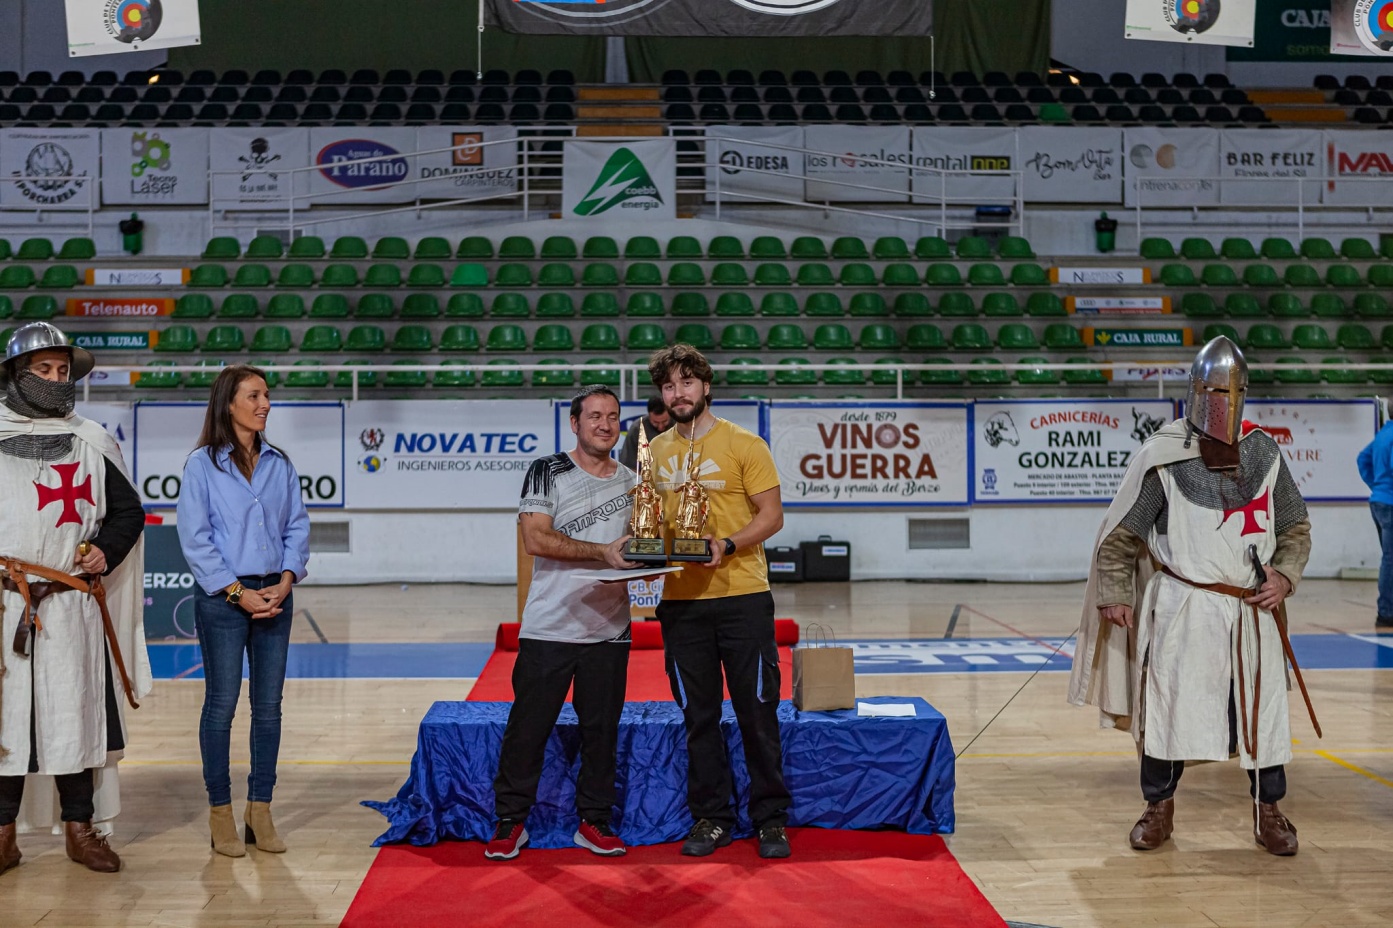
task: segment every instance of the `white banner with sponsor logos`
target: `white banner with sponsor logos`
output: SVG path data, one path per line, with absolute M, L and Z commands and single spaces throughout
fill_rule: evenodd
M 757 435 L 761 435 L 760 409 L 761 403 L 755 400 L 720 400 L 712 403 L 711 407 L 714 414 Z M 555 401 L 556 450 L 568 450 L 574 446 L 574 438 L 569 425 L 570 401 Z M 624 449 L 628 431 L 633 423 L 647 414 L 646 401 L 627 401 L 621 403 L 621 427 L 624 431 L 613 450 L 614 456 L 618 457 Z M 649 434 L 650 440 L 655 436 Z
M 1215 0 L 1127 0 L 1124 33 L 1126 39 L 1244 47 L 1253 47 L 1257 0 Z
M 307 507 L 340 508 L 345 505 L 344 478 L 344 406 L 338 403 L 276 402 L 272 407 L 265 436 L 273 444 L 285 451 L 300 476 L 302 496 Z M 178 502 L 185 462 L 200 433 L 206 410 L 206 403 L 143 402 L 136 405 L 133 419 L 136 436 L 133 472 L 137 491 L 147 507 L 174 507 Z
M 676 215 L 676 140 L 668 138 L 643 140 L 623 143 L 572 141 L 564 142 L 562 197 L 562 218 L 588 217 L 603 222 L 623 223 L 641 219 L 673 219 Z
M 415 151 L 417 130 L 412 127 L 355 127 L 314 128 L 310 130 L 309 147 L 311 165 L 317 168 L 309 174 L 310 205 L 341 203 L 402 203 L 416 199 L 415 185 L 400 183 L 412 178 L 408 155 Z
M 298 128 L 257 127 L 253 128 L 215 128 L 210 130 L 210 167 L 213 173 L 211 194 L 218 207 L 249 206 L 287 206 L 293 179 L 294 194 L 299 196 L 309 192 L 308 172 L 289 173 L 294 170 L 309 167 L 309 129 Z
M 812 153 L 806 155 L 805 164 L 806 177 L 805 198 L 817 202 L 905 202 L 910 189 L 909 169 L 895 165 L 909 165 L 911 158 L 911 129 L 906 126 L 881 126 L 809 125 L 804 130 L 805 145 Z M 867 159 L 893 164 L 873 163 Z
M 346 494 L 354 509 L 516 510 L 525 473 L 533 460 L 556 452 L 556 424 L 549 400 L 500 400 L 484 402 L 415 400 L 407 401 L 362 401 L 348 405 L 345 430 Z
M 101 134 L 102 169 L 102 201 L 109 205 L 193 205 L 206 203 L 208 199 L 209 131 L 205 128 L 121 128 L 103 130 Z
M 1024 198 L 1028 201 L 1114 204 L 1122 202 L 1122 129 L 1103 126 L 1060 127 L 1056 126 L 1023 126 L 1018 131 L 1018 148 Z
M 408 187 L 412 198 L 462 199 L 514 192 L 518 189 L 518 164 L 517 129 L 510 127 L 441 126 L 417 128 L 416 133 L 416 151 L 437 153 L 422 155 L 411 160 L 411 177 L 418 180 L 440 178 Z
M 65 0 L 69 56 L 100 55 L 196 45 L 202 40 L 198 0 Z
M 1019 169 L 1016 129 L 1008 127 L 964 126 L 915 127 L 912 131 L 913 161 L 916 168 L 931 169 L 932 173 L 916 173 L 912 179 L 916 202 L 927 202 L 920 195 L 937 200 L 941 195 L 966 206 L 983 201 L 1012 201 L 1016 195 L 1016 179 L 1009 174 L 973 174 L 968 172 L 1009 172 Z
M 1372 439 L 1377 429 L 1377 401 L 1372 399 L 1352 400 L 1271 400 L 1249 399 L 1244 406 L 1243 419 L 1254 422 L 1271 435 L 1281 449 L 1292 476 L 1303 497 L 1309 502 L 1366 502 L 1369 492 L 1358 474 L 1357 455 Z
M 11 128 L 0 131 L 0 209 L 84 210 L 101 204 L 97 182 L 100 172 L 98 131 L 86 129 L 36 128 Z
M 1323 170 L 1322 132 L 1312 130 L 1289 129 L 1226 129 L 1221 133 L 1219 174 L 1221 178 L 1220 202 L 1225 205 L 1276 205 L 1291 206 L 1299 202 L 1315 204 L 1320 202 Z M 1259 179 L 1263 182 L 1253 182 L 1247 178 Z
M 804 128 L 796 126 L 754 126 L 716 125 L 706 127 L 707 159 L 719 164 L 719 168 L 712 170 L 707 177 L 707 202 L 714 202 L 717 188 L 724 194 L 750 194 L 757 198 L 767 197 L 800 201 L 805 191 L 805 161 L 803 152 L 787 150 L 805 148 Z
M 1325 131 L 1326 182 L 1322 201 L 1327 204 L 1359 206 L 1366 205 L 1386 206 L 1393 203 L 1393 159 L 1393 140 L 1387 132 L 1353 130 L 1349 131 Z
M 769 442 L 780 478 L 785 507 L 909 507 L 940 505 L 966 505 L 969 500 L 969 406 L 961 403 L 902 402 L 773 402 L 769 406 Z
M 973 498 L 975 503 L 1110 502 L 1136 449 L 1152 433 L 1175 418 L 1175 405 L 1170 400 L 1024 400 L 1007 402 L 980 401 L 974 404 L 974 477 Z
M 1135 206 L 1139 197 L 1144 206 L 1168 206 L 1217 205 L 1219 201 L 1218 171 L 1220 130 L 1208 127 L 1181 128 L 1140 126 L 1125 128 L 1123 135 L 1125 206 Z

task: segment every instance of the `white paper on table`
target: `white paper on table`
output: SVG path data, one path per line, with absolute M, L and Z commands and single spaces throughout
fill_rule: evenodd
M 677 565 L 659 568 L 608 569 L 577 571 L 573 576 L 577 579 L 595 581 L 603 583 L 624 582 L 672 573 L 683 570 L 683 565 Z
M 876 704 L 857 701 L 857 717 L 906 717 L 913 718 L 917 716 L 916 709 L 913 704 L 905 703 L 898 703 Z

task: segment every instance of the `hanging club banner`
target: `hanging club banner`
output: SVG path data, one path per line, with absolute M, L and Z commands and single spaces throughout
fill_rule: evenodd
M 69 55 L 74 57 L 139 51 L 201 44 L 198 0 L 66 0 Z
M 866 35 L 927 36 L 933 32 L 933 5 L 932 0 L 879 0 L 875 4 L 859 0 L 580 0 L 559 3 L 554 0 L 485 0 L 486 24 L 512 33 L 654 36 L 780 36 Z
M 675 219 L 676 193 L 676 143 L 671 138 L 620 143 L 569 141 L 565 143 L 563 162 L 563 215 L 567 218 L 587 217 L 599 221 L 631 221 L 640 217 L 647 219 Z
M 1343 55 L 1388 56 L 1393 55 L 1393 0 L 1331 0 L 1330 20 L 1331 32 L 1331 53 Z
M 1129 39 L 1229 46 L 1251 47 L 1254 42 L 1254 30 L 1257 0 L 1194 0 L 1127 0 L 1124 36 Z

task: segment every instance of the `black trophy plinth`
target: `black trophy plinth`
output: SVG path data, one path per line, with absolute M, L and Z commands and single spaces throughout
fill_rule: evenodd
M 649 566 L 666 566 L 669 561 L 665 539 L 661 538 L 631 538 L 625 547 L 623 556 L 626 560 Z

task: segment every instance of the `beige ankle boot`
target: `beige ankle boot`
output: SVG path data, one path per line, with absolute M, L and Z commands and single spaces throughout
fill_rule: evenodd
M 246 844 L 255 846 L 260 850 L 273 853 L 283 853 L 287 847 L 277 834 L 270 814 L 269 803 L 248 801 L 244 815 Z
M 242 857 L 246 855 L 245 845 L 237 836 L 235 822 L 230 803 L 227 805 L 211 806 L 209 810 L 209 821 L 213 848 L 217 853 L 231 857 Z

